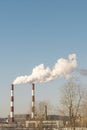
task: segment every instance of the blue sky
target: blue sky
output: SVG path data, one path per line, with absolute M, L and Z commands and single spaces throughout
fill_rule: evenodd
M 33 68 L 38 65 L 42 63 L 49 67 L 53 67 L 57 60 L 62 57 L 67 59 L 69 54 L 75 53 L 77 56 L 78 68 L 87 69 L 87 0 L 72 0 L 74 1 L 66 0 L 59 1 L 57 0 L 43 0 L 45 1 L 37 0 L 25 0 L 27 1 L 22 0 L 16 1 L 9 0 L 5 0 L 0 2 L 0 116 L 7 116 L 10 111 L 10 85 L 17 76 L 26 75 L 31 74 Z M 58 78 L 55 80 L 47 83 L 37 84 L 36 87 L 36 101 L 48 101 L 54 105 L 58 105 L 60 97 L 59 96 L 61 87 L 65 84 L 65 79 Z M 21 85 L 15 86 L 15 113 L 28 113 L 31 101 L 31 83 L 26 85 Z M 86 77 L 80 76 L 78 73 L 79 81 L 86 84 Z

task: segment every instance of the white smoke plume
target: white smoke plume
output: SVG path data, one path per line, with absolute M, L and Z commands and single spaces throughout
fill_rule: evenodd
M 52 69 L 48 67 L 47 67 L 43 64 L 41 64 L 37 66 L 32 70 L 32 74 L 28 76 L 27 75 L 23 76 L 20 76 L 15 79 L 13 83 L 14 85 L 18 84 L 33 83 L 38 83 L 47 82 L 54 79 L 58 77 L 63 77 L 67 79 L 71 78 L 72 77 L 72 73 L 76 68 L 77 67 L 76 54 L 70 54 L 68 57 L 68 59 L 64 59 L 62 58 L 58 59 L 56 63 Z

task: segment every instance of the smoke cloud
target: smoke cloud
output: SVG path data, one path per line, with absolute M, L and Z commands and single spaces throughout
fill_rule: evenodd
M 87 76 L 87 69 L 80 69 L 78 70 L 81 75 L 83 76 Z
M 76 54 L 70 54 L 68 57 L 68 59 L 61 58 L 57 60 L 56 64 L 53 66 L 53 68 L 46 67 L 44 64 L 41 64 L 37 66 L 34 68 L 33 69 L 31 75 L 20 76 L 15 79 L 13 83 L 14 85 L 18 84 L 33 83 L 38 83 L 47 82 L 53 80 L 58 77 L 63 77 L 67 79 L 71 78 L 72 77 L 72 73 L 76 68 L 77 67 Z

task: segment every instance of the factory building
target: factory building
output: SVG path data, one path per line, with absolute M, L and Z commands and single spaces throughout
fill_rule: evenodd
M 27 114 L 16 114 L 18 115 L 14 115 L 14 120 L 15 118 L 14 123 L 17 124 L 18 127 L 35 128 L 37 128 L 41 126 L 44 128 L 57 128 L 64 127 L 64 122 L 68 119 L 62 116 L 56 115 L 45 115 L 47 116 L 40 119 L 37 118 L 33 120 L 31 119 L 31 115 Z M 10 116 L 8 116 L 8 121 L 10 118 Z
M 67 119 L 68 121 L 68 118 L 63 116 L 55 115 L 47 115 L 47 106 L 44 106 L 44 112 L 42 116 L 40 117 L 37 116 L 39 115 L 35 115 L 34 119 L 32 119 L 32 114 L 18 114 L 14 115 L 14 123 L 16 123 L 18 127 L 22 127 L 23 129 L 23 127 L 28 128 L 41 128 L 39 127 L 46 128 L 57 128 L 64 127 L 64 123 L 65 123 Z M 9 119 L 10 122 L 10 116 L 8 117 Z
M 65 119 L 66 121 L 65 117 L 60 116 L 56 115 L 47 115 L 47 107 L 45 104 L 44 109 L 43 115 L 40 115 L 42 116 L 36 114 L 35 111 L 35 84 L 32 83 L 32 98 L 31 96 L 32 100 L 32 104 L 31 113 L 29 114 L 16 114 L 15 116 L 14 111 L 14 86 L 12 83 L 11 88 L 11 93 L 10 108 L 10 115 L 8 117 L 8 122 L 11 124 L 17 124 L 18 127 L 24 127 L 35 128 L 33 127 L 37 128 L 41 127 L 46 128 L 54 127 L 53 128 L 63 127 L 64 125 Z

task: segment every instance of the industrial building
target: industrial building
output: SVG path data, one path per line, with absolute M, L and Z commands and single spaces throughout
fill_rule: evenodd
M 33 118 L 32 120 L 31 115 L 27 114 L 16 114 L 18 115 L 14 115 L 14 123 L 18 125 L 16 126 L 19 127 L 24 128 L 22 127 L 27 128 L 37 128 L 41 127 L 46 128 L 57 128 L 64 127 L 64 121 L 65 123 L 67 119 L 68 121 L 68 118 L 63 116 L 55 115 L 46 115 L 45 113 L 46 117 L 44 116 L 39 118 L 37 117 L 36 116 L 34 120 Z M 7 118 L 10 120 L 10 117 Z
M 32 83 L 32 106 L 31 113 L 29 114 L 18 114 L 18 115 L 16 114 L 15 116 L 14 111 L 14 86 L 12 83 L 11 88 L 11 93 L 10 108 L 10 115 L 8 117 L 8 122 L 11 124 L 16 124 L 17 126 L 23 128 L 21 127 L 30 128 L 40 128 L 38 127 L 47 128 L 51 128 L 49 127 L 54 128 L 63 127 L 64 125 L 65 120 L 66 122 L 66 118 L 62 116 L 54 115 L 47 115 L 47 106 L 44 106 L 44 114 L 41 116 L 36 115 L 35 110 L 35 84 Z
M 54 115 L 48 115 L 47 112 L 47 107 L 48 106 L 44 105 L 44 110 L 42 115 L 38 115 L 35 111 L 35 84 L 32 84 L 32 102 L 31 113 L 27 114 L 14 114 L 14 86 L 12 83 L 11 87 L 11 91 L 10 104 L 10 116 L 9 114 L 8 118 L 2 119 L 0 121 L 0 130 L 23 130 L 21 129 L 28 130 L 49 130 L 47 129 L 51 130 L 55 130 L 58 129 L 63 128 L 67 125 L 66 124 L 69 120 L 70 119 L 66 116 Z

